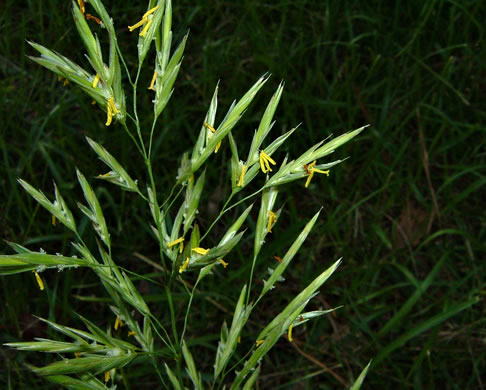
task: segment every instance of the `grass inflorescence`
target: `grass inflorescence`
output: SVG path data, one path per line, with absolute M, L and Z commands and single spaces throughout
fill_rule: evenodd
M 402 387 L 480 388 L 483 364 L 481 307 L 473 305 L 483 286 L 484 222 L 480 192 L 484 179 L 484 109 L 484 53 L 479 49 L 485 33 L 479 19 L 485 8 L 479 0 L 463 3 L 430 1 L 372 5 L 355 2 L 221 2 L 212 7 L 205 2 L 174 2 L 173 42 L 180 42 L 190 27 L 190 34 L 173 97 L 161 115 L 152 143 L 154 175 L 169 192 L 183 153 L 194 145 L 218 80 L 221 111 L 225 109 L 255 81 L 255 76 L 270 70 L 273 75 L 239 124 L 239 132 L 256 130 L 267 103 L 282 78 L 287 82 L 276 115 L 279 135 L 303 122 L 279 153 L 295 156 L 329 135 L 371 123 L 358 142 L 349 143 L 333 154 L 334 159 L 352 158 L 321 179 L 315 176 L 305 191 L 304 182 L 283 188 L 278 198 L 286 203 L 259 256 L 267 260 L 254 268 L 254 285 L 263 287 L 267 265 L 276 268 L 295 238 L 322 205 L 321 215 L 303 246 L 269 301 L 262 300 L 240 342 L 249 343 L 287 303 L 316 277 L 316 270 L 343 256 L 343 262 L 316 300 L 311 310 L 327 310 L 344 305 L 323 319 L 292 329 L 293 343 L 279 342 L 265 359 L 258 384 L 262 388 L 316 387 L 329 388 L 350 385 L 370 359 L 374 359 L 365 383 L 370 387 Z M 53 178 L 71 210 L 83 196 L 74 174 L 76 166 L 89 179 L 109 171 L 86 146 L 85 135 L 102 145 L 125 166 L 131 177 L 144 177 L 145 164 L 137 162 L 138 152 L 120 127 L 105 129 L 106 113 L 93 108 L 90 100 L 74 87 L 67 86 L 26 58 L 34 53 L 25 39 L 46 45 L 79 63 L 85 59 L 74 25 L 69 23 L 71 5 L 51 2 L 28 3 L 20 13 L 18 3 L 7 1 L 2 10 L 2 98 L 2 228 L 3 238 L 29 248 L 74 255 L 69 230 L 52 224 L 51 215 L 26 196 L 15 180 L 20 176 L 51 197 Z M 106 294 L 93 274 L 81 268 L 41 274 L 48 291 L 41 295 L 31 272 L 1 279 L 6 306 L 2 314 L 3 342 L 31 341 L 34 337 L 62 339 L 33 314 L 67 326 L 80 327 L 77 312 L 104 330 L 111 325 L 107 315 L 113 316 Z M 114 253 L 160 321 L 171 323 L 157 244 L 147 223 L 150 213 L 139 196 L 114 190 L 108 184 L 94 188 L 110 228 Z M 241 290 L 233 288 L 250 274 L 253 241 L 248 234 L 226 270 L 217 268 L 215 278 L 202 280 L 188 319 L 189 348 L 202 372 L 213 374 L 213 362 L 206 351 L 216 349 L 222 317 L 229 325 Z M 203 233 L 217 216 L 229 190 L 227 171 L 207 169 L 197 222 Z M 58 359 L 40 354 L 14 354 L 4 348 L 3 356 L 14 357 L 5 368 L 4 383 L 14 387 L 45 388 L 45 382 L 30 374 L 23 362 L 41 366 Z M 152 365 L 137 361 L 120 371 L 125 387 L 156 381 Z M 118 40 L 129 67 L 137 67 L 137 37 L 120 27 Z M 141 11 L 126 3 L 114 4 L 110 12 L 118 27 L 132 25 Z M 220 238 L 250 202 L 227 212 L 212 230 Z M 139 96 L 141 128 L 150 130 L 151 96 Z M 88 218 L 80 216 L 79 230 L 88 247 L 97 246 Z M 181 290 L 171 298 L 179 325 L 186 319 L 180 315 L 187 293 Z M 226 137 L 219 152 L 210 158 L 221 165 L 232 156 Z M 237 138 L 241 161 L 247 157 L 250 136 Z M 140 85 L 149 87 L 153 72 L 141 72 Z M 255 212 L 245 224 L 250 233 L 258 229 Z M 98 29 L 102 45 L 109 43 Z M 256 192 L 258 186 L 252 182 L 248 188 Z M 3 253 L 13 253 L 5 244 Z

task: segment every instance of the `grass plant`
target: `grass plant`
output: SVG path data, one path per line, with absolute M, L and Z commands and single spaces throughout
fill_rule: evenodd
M 75 255 L 49 254 L 44 249 L 32 250 L 17 243 L 7 242 L 17 254 L 0 256 L 0 275 L 32 272 L 41 292 L 50 288 L 41 275 L 52 270 L 62 271 L 84 267 L 92 271 L 107 294 L 107 305 L 112 312 L 114 325 L 103 328 L 77 313 L 79 326 L 73 327 L 38 317 L 66 339 L 36 337 L 34 341 L 9 342 L 5 346 L 21 350 L 57 354 L 61 358 L 43 367 L 29 366 L 33 372 L 54 383 L 73 389 L 115 389 L 123 379 L 122 369 L 141 362 L 153 368 L 152 374 L 162 388 L 184 389 L 190 382 L 195 389 L 212 388 L 250 389 L 256 385 L 261 369 L 261 361 L 283 335 L 292 343 L 292 329 L 334 310 L 305 310 L 309 302 L 341 263 L 339 259 L 325 269 L 271 320 L 251 343 L 240 344 L 250 317 L 266 294 L 284 280 L 283 275 L 312 229 L 321 212 L 316 213 L 303 229 L 275 268 L 268 267 L 268 278 L 258 290 L 253 284 L 255 268 L 262 262 L 260 255 L 268 234 L 275 230 L 283 208 L 277 208 L 277 197 L 281 186 L 304 179 L 306 189 L 316 174 L 329 175 L 329 169 L 342 161 L 337 160 L 322 164 L 316 163 L 359 134 L 365 127 L 317 143 L 294 159 L 285 156 L 280 163 L 276 163 L 277 150 L 296 132 L 294 128 L 269 141 L 268 136 L 275 124 L 274 116 L 283 91 L 282 82 L 270 100 L 253 135 L 247 159 L 240 159 L 235 127 L 269 77 L 264 75 L 238 100 L 233 102 L 222 119 L 217 119 L 218 93 L 217 85 L 191 152 L 184 153 L 177 168 L 172 169 L 172 187 L 160 192 L 152 166 L 153 136 L 159 128 L 157 121 L 170 100 L 181 65 L 188 34 L 173 48 L 172 19 L 172 1 L 151 0 L 139 21 L 128 27 L 130 32 L 138 31 L 137 66 L 133 75 L 120 49 L 113 19 L 100 0 L 80 1 L 71 4 L 74 23 L 85 48 L 89 70 L 61 54 L 35 42 L 28 43 L 41 55 L 30 59 L 55 73 L 64 86 L 73 84 L 90 97 L 93 106 L 106 112 L 105 126 L 120 125 L 145 164 L 145 183 L 129 175 L 127 162 L 121 163 L 104 146 L 86 136 L 87 144 L 109 170 L 95 177 L 140 197 L 150 211 L 151 221 L 147 223 L 159 248 L 160 273 L 156 278 L 144 276 L 120 265 L 112 245 L 111 227 L 93 185 L 77 167 L 76 175 L 86 204 L 77 202 L 77 206 L 91 224 L 95 246 L 84 241 L 89 232 L 79 230 L 77 220 L 54 180 L 54 201 L 23 179 L 17 181 L 51 216 L 51 225 L 61 224 L 69 230 Z M 192 301 L 199 298 L 196 289 L 204 278 L 214 275 L 216 268 L 229 268 L 232 250 L 246 234 L 240 229 L 249 216 L 255 202 L 259 203 L 250 273 L 239 294 L 230 327 L 222 320 L 220 337 L 214 355 L 213 376 L 194 359 L 191 349 L 197 344 L 190 335 Z M 196 219 L 205 187 L 206 169 L 227 170 L 230 191 L 224 204 L 208 228 L 201 231 Z M 165 311 L 156 316 L 135 284 L 136 278 L 159 288 L 166 300 Z M 215 236 L 212 231 L 223 215 L 243 204 L 243 210 L 227 228 Z M 149 94 L 154 96 L 151 125 L 144 129 L 138 109 Z M 139 81 L 152 48 L 155 48 L 150 85 L 140 92 Z M 231 153 L 225 162 L 211 162 L 225 140 L 229 141 Z M 257 177 L 260 172 L 265 175 L 263 183 L 256 184 L 257 190 L 236 199 Z M 108 43 L 103 45 L 98 37 L 103 32 Z M 128 93 L 122 73 L 133 91 Z M 94 33 L 94 27 L 102 27 L 102 32 Z M 120 331 L 123 326 L 128 330 L 125 336 Z M 175 294 L 183 294 L 176 302 Z
M 335 153 L 339 160 L 352 155 L 352 160 L 335 168 L 328 179 L 313 179 L 307 192 L 303 185 L 282 187 L 279 199 L 285 199 L 285 208 L 261 252 L 270 265 L 275 253 L 282 253 L 322 205 L 321 215 L 292 265 L 286 269 L 286 282 L 260 302 L 248 327 L 254 336 L 297 294 L 313 280 L 324 259 L 345 258 L 313 308 L 325 310 L 344 304 L 324 320 L 311 321 L 293 331 L 293 343 L 278 342 L 265 358 L 258 385 L 262 388 L 335 388 L 351 384 L 371 357 L 375 359 L 362 388 L 481 388 L 484 369 L 482 305 L 469 305 L 484 289 L 484 216 L 481 193 L 484 176 L 484 87 L 484 54 L 479 45 L 485 39 L 481 16 L 485 13 L 482 1 L 455 2 L 419 1 L 373 4 L 351 1 L 326 3 L 305 1 L 189 3 L 181 0 L 173 4 L 175 43 L 191 28 L 174 94 L 158 120 L 164 125 L 154 134 L 152 166 L 158 179 L 172 178 L 179 156 L 197 141 L 193 123 L 200 125 L 219 79 L 219 107 L 226 107 L 255 81 L 255 75 L 271 69 L 272 77 L 240 122 L 240 130 L 257 128 L 269 98 L 268 86 L 284 78 L 287 82 L 277 112 L 277 128 L 291 124 L 304 123 L 281 150 L 295 156 L 329 134 L 371 123 L 358 142 L 349 143 Z M 95 109 L 77 88 L 66 87 L 26 58 L 34 53 L 25 39 L 44 44 L 81 64 L 86 62 L 75 27 L 68 22 L 71 4 L 54 2 L 7 2 L 0 11 L 2 92 L 0 144 L 2 148 L 0 220 L 4 239 L 31 248 L 43 247 L 47 252 L 73 255 L 70 230 L 52 226 L 48 212 L 27 198 L 15 179 L 22 177 L 51 197 L 52 177 L 79 222 L 78 228 L 90 249 L 98 245 L 89 230 L 89 219 L 76 213 L 74 201 L 83 198 L 74 174 L 76 165 L 90 181 L 107 167 L 86 149 L 86 135 L 104 147 L 120 161 L 131 161 L 126 169 L 133 178 L 145 178 L 145 168 L 128 136 L 104 128 L 107 114 Z M 59 335 L 31 314 L 72 327 L 80 326 L 78 313 L 104 329 L 114 326 L 107 296 L 91 272 L 80 267 L 76 271 L 44 272 L 47 293 L 39 294 L 32 272 L 1 278 L 5 305 L 1 314 L 2 342 L 28 341 L 40 336 L 60 340 Z M 166 313 L 167 297 L 144 278 L 159 279 L 158 248 L 145 221 L 151 216 L 138 196 L 97 185 L 94 189 L 110 227 L 113 249 L 120 266 L 142 276 L 131 276 L 155 314 Z M 211 354 L 221 335 L 207 331 L 219 325 L 223 314 L 229 323 L 240 292 L 233 288 L 250 274 L 251 239 L 241 238 L 241 250 L 233 251 L 238 268 L 201 281 L 190 317 L 191 352 L 200 366 L 212 370 Z M 41 367 L 59 358 L 52 355 L 16 353 L 2 348 L 5 363 L 0 381 L 5 388 L 46 388 L 46 383 L 25 367 L 25 360 Z M 207 170 L 199 217 L 200 231 L 207 229 L 223 204 L 229 181 L 220 171 Z M 129 3 L 113 3 L 110 12 L 116 22 L 119 43 L 131 70 L 137 65 L 136 40 L 124 27 L 132 24 L 141 11 Z M 137 383 L 154 384 L 151 366 L 134 361 L 130 368 L 120 370 L 125 388 L 134 388 Z M 150 128 L 151 97 L 139 97 L 141 128 Z M 222 216 L 213 229 L 214 235 L 223 234 L 240 207 Z M 232 152 L 226 141 L 213 159 L 226 162 Z M 266 265 L 255 269 L 255 286 L 265 277 Z M 149 86 L 153 74 L 142 71 L 140 85 Z M 184 292 L 173 296 L 176 308 L 186 299 Z M 251 144 L 241 137 L 237 145 L 248 152 Z M 251 237 L 256 220 L 246 220 Z M 102 45 L 108 44 L 104 35 L 98 32 Z M 169 179 L 160 188 L 171 188 Z M 2 252 L 12 253 L 5 243 Z

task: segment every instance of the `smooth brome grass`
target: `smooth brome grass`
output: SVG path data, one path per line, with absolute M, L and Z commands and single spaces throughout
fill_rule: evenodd
M 325 269 L 265 326 L 250 345 L 240 344 L 241 336 L 253 311 L 268 292 L 283 282 L 283 274 L 306 240 L 319 216 L 319 212 L 309 221 L 282 258 L 275 256 L 279 264 L 269 272 L 261 290 L 253 285 L 254 274 L 267 235 L 277 228 L 283 207 L 277 200 L 281 185 L 290 183 L 307 188 L 316 174 L 330 175 L 330 169 L 342 161 L 317 162 L 362 132 L 364 127 L 344 134 L 327 142 L 323 140 L 296 157 L 278 155 L 278 150 L 297 130 L 293 129 L 272 140 L 269 135 L 275 124 L 274 116 L 284 88 L 281 82 L 267 106 L 253 136 L 247 159 L 241 159 L 237 141 L 240 134 L 232 132 L 268 78 L 265 74 L 238 100 L 229 107 L 222 120 L 217 120 L 218 90 L 217 85 L 207 113 L 200 123 L 199 136 L 191 151 L 182 156 L 170 191 L 160 190 L 152 168 L 152 142 L 158 118 L 170 99 L 181 64 L 187 36 L 173 50 L 172 39 L 172 8 L 170 0 L 151 0 L 145 12 L 127 29 L 138 35 L 138 66 L 133 77 L 119 48 L 113 20 L 99 0 L 77 1 L 72 8 L 75 25 L 85 47 L 87 61 L 83 67 L 63 56 L 36 43 L 29 44 L 42 55 L 31 59 L 55 73 L 64 80 L 80 87 L 106 115 L 106 126 L 120 125 L 133 142 L 146 166 L 146 178 L 134 179 L 117 159 L 95 140 L 87 138 L 89 147 L 107 167 L 107 171 L 96 177 L 140 196 L 149 208 L 152 220 L 148 222 L 158 245 L 164 291 L 167 298 L 170 323 L 166 323 L 156 317 L 140 292 L 135 286 L 128 270 L 119 267 L 113 253 L 109 224 L 90 181 L 78 169 L 76 173 L 84 198 L 84 203 L 77 202 L 78 208 L 90 222 L 97 237 L 95 248 L 88 247 L 76 221 L 80 213 L 73 213 L 54 183 L 54 201 L 22 179 L 18 182 L 43 207 L 52 214 L 52 224 L 60 223 L 72 231 L 76 256 L 69 257 L 33 251 L 16 243 L 8 243 L 17 254 L 0 256 L 0 273 L 4 275 L 31 271 L 40 291 L 50 287 L 42 280 L 42 272 L 57 269 L 87 267 L 96 275 L 108 294 L 114 318 L 114 330 L 125 327 L 127 336 L 124 340 L 79 315 L 80 330 L 42 319 L 65 337 L 65 341 L 38 339 L 33 342 L 15 342 L 6 345 L 22 350 L 56 353 L 61 357 L 57 362 L 32 370 L 52 381 L 68 388 L 93 389 L 115 388 L 121 379 L 117 372 L 136 358 L 147 357 L 164 388 L 184 389 L 190 382 L 195 389 L 213 388 L 250 389 L 257 383 L 262 359 L 285 334 L 290 343 L 293 329 L 333 310 L 306 311 L 306 306 L 340 264 L 340 259 Z M 242 286 L 230 326 L 222 320 L 220 339 L 214 355 L 214 372 L 202 372 L 189 347 L 191 340 L 186 337 L 192 303 L 201 280 L 212 275 L 213 267 L 221 267 L 223 272 L 231 272 L 231 252 L 247 232 L 243 226 L 256 203 L 258 210 L 250 272 L 247 283 Z M 206 182 L 206 170 L 217 169 L 210 158 L 223 147 L 223 140 L 229 140 L 231 157 L 225 164 L 230 173 L 231 191 L 218 215 L 204 232 L 195 221 Z M 137 102 L 139 94 L 150 94 L 153 98 L 153 117 L 151 127 L 142 131 Z M 247 201 L 251 201 L 224 233 L 216 235 L 212 230 L 227 211 Z M 102 44 L 91 29 L 90 23 L 100 24 L 108 35 L 108 58 L 103 58 Z M 187 293 L 184 313 L 177 313 L 172 298 L 182 285 Z M 138 90 L 141 72 L 152 73 L 151 83 Z M 252 194 L 239 195 L 258 177 L 260 183 Z M 132 106 L 127 106 L 126 87 L 131 88 Z M 155 61 L 151 64 L 145 61 L 155 48 Z M 129 85 L 122 85 L 122 69 L 124 69 Z M 366 371 L 356 384 L 358 389 Z M 183 325 L 175 319 L 184 317 Z

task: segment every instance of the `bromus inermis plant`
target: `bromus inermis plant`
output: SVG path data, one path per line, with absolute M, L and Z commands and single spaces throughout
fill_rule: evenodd
M 6 345 L 22 350 L 56 353 L 61 358 L 56 362 L 33 370 L 50 381 L 74 389 L 114 389 L 121 380 L 120 369 L 134 361 L 150 362 L 163 388 L 185 389 L 191 383 L 195 389 L 215 388 L 250 389 L 256 385 L 261 368 L 261 359 L 285 334 L 291 343 L 293 329 L 333 310 L 306 311 L 306 306 L 339 265 L 340 259 L 327 267 L 264 327 L 252 343 L 240 343 L 241 336 L 253 311 L 268 292 L 283 280 L 283 274 L 303 244 L 319 217 L 318 211 L 300 233 L 274 269 L 270 269 L 262 288 L 253 285 L 254 273 L 266 236 L 277 228 L 282 209 L 277 200 L 280 186 L 290 183 L 307 188 L 314 176 L 329 175 L 329 169 L 342 161 L 317 162 L 362 132 L 364 127 L 351 131 L 329 141 L 323 140 L 295 158 L 278 156 L 277 151 L 297 130 L 293 129 L 272 140 L 268 137 L 275 124 L 274 115 L 285 85 L 280 84 L 268 104 L 252 139 L 248 155 L 243 159 L 237 143 L 239 133 L 233 131 L 254 98 L 267 81 L 269 76 L 263 76 L 239 99 L 230 106 L 222 120 L 217 120 L 218 85 L 211 100 L 207 114 L 200 122 L 199 136 L 191 151 L 182 156 L 171 190 L 160 189 L 151 165 L 153 140 L 158 118 L 168 103 L 181 65 L 187 34 L 174 49 L 172 39 L 172 8 L 170 0 L 150 0 L 146 12 L 128 29 L 138 35 L 138 66 L 133 76 L 118 46 L 114 23 L 100 0 L 78 1 L 72 4 L 74 22 L 85 48 L 87 61 L 83 67 L 63 56 L 36 43 L 29 44 L 42 55 L 31 58 L 68 82 L 79 86 L 106 115 L 106 126 L 120 125 L 132 141 L 145 165 L 147 174 L 145 178 L 134 179 L 117 159 L 95 140 L 86 138 L 89 146 L 109 171 L 96 177 L 141 197 L 150 211 L 152 236 L 158 244 L 162 282 L 167 299 L 170 322 L 157 318 L 132 280 L 130 271 L 119 267 L 113 252 L 109 226 L 91 182 L 78 169 L 76 173 L 84 199 L 76 205 L 91 223 L 97 237 L 95 249 L 86 245 L 76 220 L 81 214 L 72 212 L 54 183 L 54 201 L 20 178 L 19 183 L 43 207 L 51 213 L 53 224 L 59 222 L 71 231 L 77 256 L 70 257 L 31 250 L 19 244 L 9 243 L 16 254 L 0 256 L 0 275 L 31 272 L 40 289 L 49 289 L 42 277 L 42 272 L 57 269 L 87 267 L 98 277 L 108 296 L 115 330 L 125 325 L 127 330 L 125 340 L 115 336 L 110 328 L 103 329 L 79 315 L 79 329 L 41 319 L 64 336 L 64 341 L 41 339 L 31 342 L 15 342 Z M 222 320 L 219 344 L 214 355 L 214 372 L 200 372 L 197 359 L 191 352 L 187 332 L 191 307 L 201 279 L 211 276 L 215 266 L 231 273 L 231 252 L 247 232 L 243 225 L 252 211 L 257 212 L 251 268 L 247 283 L 242 286 L 230 326 Z M 200 200 L 205 187 L 206 171 L 212 169 L 212 156 L 219 151 L 225 138 L 229 141 L 231 157 L 227 163 L 231 191 L 218 215 L 204 232 L 196 222 Z M 153 120 L 150 128 L 142 131 L 136 97 L 141 94 L 153 95 Z M 215 234 L 212 229 L 228 211 L 249 201 L 254 203 L 245 207 L 224 234 Z M 109 37 L 108 58 L 103 58 L 102 44 L 90 27 L 91 22 L 101 25 Z M 174 292 L 186 293 L 183 313 L 177 313 L 173 300 Z M 142 71 L 152 73 L 150 85 L 139 89 L 139 78 Z M 261 183 L 252 194 L 243 193 L 258 176 Z M 131 88 L 133 106 L 127 107 L 126 88 Z M 148 54 L 155 49 L 155 62 L 148 63 Z M 122 85 L 122 68 L 126 74 L 129 85 Z

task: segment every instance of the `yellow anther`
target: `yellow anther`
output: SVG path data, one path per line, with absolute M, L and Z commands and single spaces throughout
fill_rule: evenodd
M 143 15 L 141 20 L 134 25 L 132 26 L 128 26 L 130 32 L 131 32 L 137 28 L 141 27 L 142 25 L 146 24 L 146 25 L 140 33 L 139 35 L 143 37 L 145 36 L 152 22 L 151 18 L 149 21 L 149 16 L 156 11 L 159 7 L 160 6 L 156 6 L 149 10 Z
M 224 259 L 219 259 L 219 263 L 221 263 L 225 269 L 228 265 L 228 263 L 223 260 Z
M 74 354 L 76 358 L 80 358 L 81 357 L 81 353 L 79 352 L 75 352 Z
M 215 151 L 216 154 L 218 152 L 221 146 L 222 142 L 220 140 L 216 146 Z
M 149 87 L 147 88 L 150 90 L 154 90 L 155 92 L 155 88 L 154 87 L 157 76 L 157 72 L 155 70 Z
M 216 133 L 216 129 L 211 125 L 207 122 L 204 122 L 203 125 L 207 128 L 214 134 Z M 215 152 L 216 154 L 219 150 L 221 146 L 221 141 L 216 145 Z
M 128 337 L 133 336 L 137 335 L 136 334 L 136 332 L 134 331 L 129 331 L 128 333 Z
M 304 168 L 305 170 L 308 175 L 308 177 L 306 181 L 305 186 L 307 188 L 309 184 L 313 177 L 315 171 L 316 173 L 327 174 L 325 175 L 329 176 L 329 170 L 324 171 L 316 168 L 314 168 L 316 164 L 316 161 L 315 161 L 308 165 L 304 165 Z
M 196 252 L 198 254 L 202 255 L 206 255 L 209 251 L 209 249 L 207 249 L 200 247 L 195 247 L 197 248 L 193 248 L 192 251 Z
M 293 324 L 290 324 L 288 331 L 288 338 L 289 342 L 292 342 L 293 340 L 292 336 L 292 332 Z
M 329 176 L 329 170 L 324 171 L 316 168 L 313 168 L 312 171 L 318 173 L 324 174 L 328 176 Z
M 105 178 L 110 176 L 111 172 L 112 171 L 108 172 L 104 174 L 98 175 L 97 178 Z
M 189 264 L 189 257 L 187 257 L 185 262 L 184 263 L 179 269 L 179 273 L 180 273 L 184 272 L 187 268 Z
M 132 31 L 146 23 L 146 20 L 143 19 L 141 20 L 134 25 L 132 26 L 128 26 L 129 31 L 132 32 Z
M 168 248 L 169 248 L 183 242 L 184 240 L 184 238 L 182 237 L 179 238 L 173 241 L 168 243 Z
M 262 344 L 263 344 L 265 340 L 257 340 L 256 343 L 257 348 L 258 347 Z
M 181 253 L 183 252 L 184 246 L 184 242 L 183 244 L 184 238 L 182 237 L 179 238 L 173 241 L 168 243 L 168 248 L 170 248 L 178 244 L 180 244 L 179 251 Z
M 115 322 L 114 329 L 117 330 L 118 330 L 119 327 L 121 327 L 125 326 L 124 322 L 121 320 L 119 316 L 117 316 Z
M 35 271 L 34 270 L 36 280 L 38 284 L 40 290 L 44 290 L 44 284 L 39 274 Z
M 56 218 L 53 214 L 51 220 L 53 226 L 56 226 Z
M 95 99 L 94 101 L 93 99 L 91 102 L 92 105 L 95 105 L 96 103 Z
M 213 134 L 216 133 L 216 129 L 211 125 L 207 122 L 203 122 L 205 123 L 203 125 L 210 130 Z
M 78 4 L 80 8 L 81 13 L 84 15 L 85 13 L 85 2 L 82 0 L 78 0 Z
M 241 343 L 241 336 L 238 336 L 238 343 Z
M 241 171 L 238 183 L 237 184 L 238 187 L 242 187 L 243 186 L 244 178 L 247 168 L 247 167 L 244 163 L 241 168 Z
M 159 7 L 158 5 L 154 7 L 146 12 L 142 17 L 142 19 L 147 19 L 149 15 L 155 12 Z
M 265 173 L 271 171 L 273 171 L 272 170 L 269 163 L 273 164 L 271 165 L 276 165 L 276 162 L 267 154 L 262 150 L 260 153 L 259 160 L 261 169 L 263 173 Z
M 93 81 L 92 86 L 93 88 L 97 88 L 98 82 L 99 84 L 100 77 L 98 73 L 97 73 Z
M 67 86 L 69 84 L 69 80 L 65 79 L 64 78 L 63 85 L 63 86 Z
M 144 37 L 145 37 L 146 34 L 149 28 L 152 23 L 152 20 L 148 20 L 148 21 L 145 26 L 140 33 L 139 36 Z
M 117 108 L 115 104 L 114 99 L 112 96 L 108 101 L 107 104 L 107 121 L 104 125 L 108 126 L 111 124 L 113 116 L 117 114 L 116 113 L 120 112 Z
M 104 381 L 107 382 L 110 380 L 111 376 L 110 377 L 110 372 L 108 371 L 107 370 L 104 374 Z
M 108 104 L 107 107 L 107 120 L 105 124 L 107 126 L 109 126 L 111 124 L 113 115 L 110 104 Z
M 274 212 L 270 210 L 269 213 L 269 217 L 267 227 L 267 232 L 271 233 L 272 226 L 277 222 L 277 216 Z

